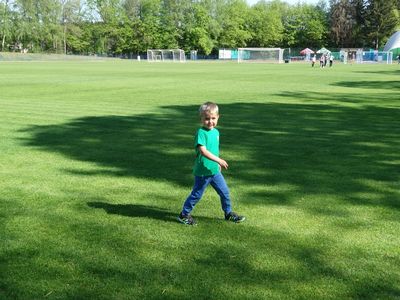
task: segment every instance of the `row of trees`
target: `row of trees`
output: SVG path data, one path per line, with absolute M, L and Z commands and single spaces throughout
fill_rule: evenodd
M 144 52 L 149 48 L 181 48 L 187 51 L 198 50 L 200 54 L 210 54 L 220 48 L 255 47 L 319 47 L 323 46 L 336 47 L 372 47 L 378 49 L 382 44 L 400 25 L 399 19 L 400 0 L 329 0 L 328 3 L 322 0 L 316 5 L 301 3 L 290 5 L 280 0 L 268 1 L 262 0 L 251 6 L 243 0 L 51 0 L 0 0 L 0 51 L 15 51 L 23 49 L 34 52 L 45 52 L 118 55 Z

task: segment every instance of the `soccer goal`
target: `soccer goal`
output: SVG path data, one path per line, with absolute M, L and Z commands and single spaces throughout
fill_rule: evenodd
M 148 49 L 147 52 L 147 61 L 150 62 L 161 62 L 165 61 L 180 62 L 184 62 L 186 61 L 185 52 L 181 49 Z
M 278 63 L 283 63 L 283 55 L 284 49 L 278 48 L 239 48 L 238 51 L 238 62 L 257 62 Z

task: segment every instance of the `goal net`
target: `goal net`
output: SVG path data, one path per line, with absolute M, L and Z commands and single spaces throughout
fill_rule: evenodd
M 148 62 L 160 62 L 165 61 L 182 62 L 186 62 L 185 53 L 182 49 L 148 49 L 147 52 L 147 58 Z
M 278 63 L 283 63 L 283 55 L 284 49 L 278 48 L 239 48 L 238 51 L 238 62 L 257 62 Z

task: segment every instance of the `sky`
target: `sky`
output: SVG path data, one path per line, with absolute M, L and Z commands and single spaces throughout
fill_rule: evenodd
M 317 0 L 281 0 L 290 4 L 296 4 L 300 2 L 303 3 L 311 4 L 315 4 L 319 1 Z M 247 0 L 247 3 L 251 5 L 252 5 L 258 2 L 258 0 Z

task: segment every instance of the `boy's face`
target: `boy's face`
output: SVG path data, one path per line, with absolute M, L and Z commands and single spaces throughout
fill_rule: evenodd
M 201 116 L 201 122 L 204 128 L 211 130 L 212 129 L 217 126 L 219 115 L 214 113 L 206 113 Z

